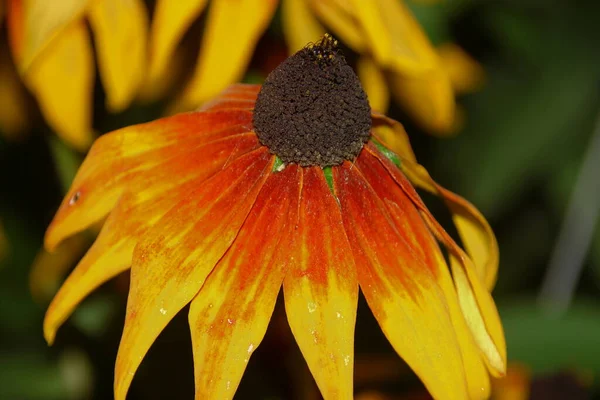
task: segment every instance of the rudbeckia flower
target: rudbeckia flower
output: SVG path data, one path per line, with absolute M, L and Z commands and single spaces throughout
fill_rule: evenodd
M 49 308 L 44 323 L 45 338 L 52 344 L 57 330 L 83 298 L 108 279 L 131 267 L 131 281 L 124 329 L 116 362 L 114 391 L 116 400 L 124 399 L 134 375 L 146 353 L 170 320 L 188 304 L 195 371 L 196 399 L 232 398 L 251 355 L 261 343 L 281 288 L 291 330 L 325 399 L 350 399 L 353 393 L 354 335 L 359 287 L 389 341 L 437 399 L 486 398 L 490 390 L 490 374 L 503 376 L 507 359 L 502 327 L 489 291 L 495 280 L 498 254 L 494 237 L 486 221 L 470 203 L 436 184 L 416 161 L 401 125 L 372 111 L 358 79 L 335 46 L 335 41 L 328 36 L 287 59 L 270 74 L 263 85 L 234 85 L 200 110 L 118 130 L 96 140 L 47 232 L 44 243 L 50 249 L 69 236 L 108 216 L 96 241 L 60 289 Z M 451 208 L 467 252 L 457 245 L 428 210 L 411 183 L 441 196 Z M 437 242 L 448 248 L 450 269 Z
M 20 76 L 37 101 L 48 124 L 66 141 L 81 150 L 87 149 L 93 138 L 91 122 L 95 68 L 92 42 L 86 25 L 87 21 L 93 35 L 100 77 L 106 93 L 106 106 L 110 112 L 122 112 L 142 91 L 146 97 L 156 96 L 171 81 L 174 51 L 186 30 L 208 5 L 207 0 L 157 0 L 151 25 L 148 19 L 148 10 L 144 0 L 71 0 L 67 1 L 25 0 L 7 0 L 7 18 L 10 46 Z M 257 41 L 268 25 L 277 4 L 276 0 L 212 0 L 210 5 L 198 63 L 187 88 L 178 102 L 180 108 L 193 109 L 241 78 Z M 0 18 L 5 3 L 0 0 Z
M 386 112 L 390 99 L 390 92 L 408 113 L 427 131 L 442 135 L 453 133 L 460 125 L 461 113 L 456 110 L 455 94 L 473 91 L 481 85 L 483 78 L 483 68 L 457 45 L 449 43 L 443 44 L 436 49 L 431 43 L 408 7 L 400 0 L 358 0 L 352 1 L 330 0 L 283 0 L 282 5 L 283 28 L 289 47 L 294 51 L 322 36 L 327 28 L 361 56 L 356 67 L 359 77 L 365 88 L 373 108 L 380 112 Z

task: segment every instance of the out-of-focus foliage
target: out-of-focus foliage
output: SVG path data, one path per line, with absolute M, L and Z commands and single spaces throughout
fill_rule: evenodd
M 600 395 L 600 223 L 596 229 L 571 306 L 562 314 L 548 312 L 536 301 L 576 182 L 600 112 L 600 3 L 592 0 L 459 0 L 407 2 L 434 44 L 456 42 L 484 67 L 486 77 L 480 90 L 458 98 L 464 128 L 456 137 L 441 139 L 424 135 L 402 108 L 392 103 L 391 116 L 405 123 L 418 158 L 440 182 L 474 202 L 490 220 L 499 240 L 501 260 L 495 295 L 505 327 L 510 360 L 528 366 L 533 380 L 566 370 L 592 377 L 582 390 Z M 86 301 L 60 332 L 55 346 L 48 348 L 42 337 L 41 321 L 54 284 L 76 263 L 78 256 L 49 258 L 40 251 L 43 233 L 82 157 L 55 139 L 40 118 L 29 118 L 31 133 L 17 142 L 0 133 L 0 221 L 8 246 L 0 263 L 0 399 L 111 399 L 114 360 L 123 319 L 128 280 L 125 275 L 107 284 Z M 289 398 L 301 388 L 310 395 L 312 382 L 284 325 L 278 323 L 279 309 L 264 342 L 251 361 L 239 391 L 239 398 Z M 189 337 L 184 317 L 178 317 L 154 346 L 133 383 L 130 399 L 191 398 L 193 384 Z M 360 305 L 357 329 L 357 361 L 370 367 L 357 367 L 357 393 L 382 393 L 392 398 L 418 390 L 419 384 L 407 369 L 379 356 L 392 353 L 366 306 Z M 245 80 L 258 82 L 286 55 L 279 11 L 267 32 L 259 42 Z M 104 94 L 97 80 L 93 128 L 100 133 L 160 116 L 164 105 L 134 106 L 115 116 L 104 111 Z M 36 258 L 53 260 L 55 276 L 29 274 Z M 394 374 L 369 375 L 363 371 L 394 370 Z M 180 48 L 194 59 L 198 49 Z M 193 23 L 192 33 L 205 22 L 201 17 Z M 588 197 L 592 199 L 597 186 L 589 185 Z M 346 58 L 355 63 L 357 55 L 349 52 Z M 363 360 L 374 360 L 384 369 Z

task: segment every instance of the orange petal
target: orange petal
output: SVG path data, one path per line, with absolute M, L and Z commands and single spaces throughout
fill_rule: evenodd
M 390 215 L 357 166 L 347 162 L 334 170 L 334 184 L 342 209 L 342 215 L 357 267 L 359 284 L 374 315 L 391 344 L 420 378 L 434 398 L 460 399 L 467 398 L 466 376 L 461 357 L 460 344 L 456 336 L 448 306 L 448 301 L 440 285 L 439 271 L 426 263 L 409 244 L 408 236 L 415 234 L 395 225 Z
M 458 127 L 456 116 L 456 106 L 453 89 L 448 76 L 443 70 L 438 67 L 416 76 L 395 73 L 390 76 L 391 91 L 396 99 L 418 124 L 432 133 L 440 135 L 449 135 L 455 133 Z
M 200 291 L 192 301 L 189 313 L 189 318 L 194 356 L 196 391 L 196 399 L 229 399 L 233 397 L 251 355 L 261 342 L 267 329 L 284 276 L 286 259 L 289 254 L 281 244 L 296 224 L 298 203 L 302 172 L 298 166 L 289 166 L 283 171 L 270 176 L 263 187 L 248 217 L 233 244 L 209 276 Z
M 134 251 L 126 320 L 117 358 L 115 373 L 115 400 L 124 400 L 134 374 L 144 356 L 158 335 L 172 318 L 197 294 L 209 273 L 231 245 L 271 170 L 274 158 L 262 147 L 253 152 L 241 157 L 174 206 L 144 237 Z
M 457 339 L 459 343 L 468 386 L 471 399 L 481 399 L 488 398 L 490 393 L 490 380 L 486 367 L 467 325 L 458 302 L 457 295 L 443 255 L 440 250 L 438 245 L 413 202 L 391 177 L 379 160 L 368 151 L 364 151 L 356 161 L 356 165 L 384 204 L 395 225 L 407 241 L 409 246 L 421 260 L 425 262 L 438 278 L 438 282 L 443 291 L 451 316 Z
M 322 169 L 318 167 L 304 169 L 304 176 L 298 221 L 293 240 L 289 271 L 284 280 L 284 295 L 286 311 L 292 332 L 324 398 L 329 399 L 351 399 L 353 394 L 354 334 L 358 294 L 358 284 L 355 265 L 344 229 L 338 203 L 330 191 Z
M 158 80 L 164 75 L 165 70 L 169 67 L 171 59 L 175 53 L 175 49 L 186 31 L 192 23 L 200 14 L 207 4 L 207 0 L 180 0 L 176 1 L 168 0 L 157 0 L 152 22 L 149 46 L 150 58 L 148 80 L 147 84 L 152 85 L 156 85 Z
M 92 141 L 91 115 L 93 99 L 94 69 L 93 53 L 86 26 L 84 21 L 78 20 L 63 29 L 60 35 L 36 59 L 35 63 L 24 72 L 23 80 L 36 98 L 46 120 L 61 138 L 79 150 L 84 150 L 88 148 Z
M 411 199 L 420 211 L 425 221 L 438 240 L 444 244 L 450 252 L 451 267 L 460 305 L 468 325 L 478 345 L 491 372 L 496 376 L 501 376 L 505 373 L 506 365 L 506 345 L 502 327 L 496 307 L 491 296 L 478 275 L 472 261 L 467 255 L 454 241 L 431 214 L 418 195 L 408 180 L 396 167 L 393 163 L 370 146 L 367 150 L 376 156 L 382 163 L 396 182 Z
M 146 56 L 146 47 L 148 24 L 146 6 L 142 0 L 98 0 L 91 3 L 89 11 L 89 19 L 95 38 L 95 42 L 98 54 L 98 62 L 100 73 L 106 92 L 106 97 L 107 108 L 114 112 L 122 111 L 130 104 L 143 81 L 147 61 Z
M 229 85 L 241 79 L 257 42 L 267 27 L 275 10 L 277 4 L 277 0 L 212 0 L 210 7 L 198 62 L 191 81 L 175 108 L 180 109 L 192 109 L 215 96 Z
M 218 97 L 208 102 L 204 103 L 200 110 L 204 111 L 209 111 L 235 109 L 244 110 L 253 110 L 261 85 L 241 84 L 235 84 L 222 91 Z
M 307 1 L 305 0 L 284 0 L 281 6 L 281 15 L 284 35 L 288 48 L 290 54 L 297 52 L 311 42 L 316 43 L 326 32 L 314 15 Z
M 156 180 L 156 167 L 168 158 L 177 159 L 194 148 L 212 141 L 251 130 L 252 114 L 238 111 L 220 111 L 211 113 L 189 113 L 129 127 L 104 135 L 95 142 L 79 170 L 67 194 L 46 233 L 45 246 L 50 250 L 67 236 L 87 228 L 91 224 L 104 218 L 115 205 L 125 186 L 134 181 Z M 169 172 L 158 169 L 161 174 Z
M 44 332 L 47 342 L 52 343 L 58 329 L 86 296 L 106 281 L 129 268 L 135 245 L 146 233 L 179 199 L 192 192 L 205 180 L 224 167 L 227 162 L 255 149 L 260 145 L 253 133 L 241 136 L 232 136 L 201 146 L 186 154 L 185 158 L 194 162 L 183 162 L 178 159 L 169 159 L 155 168 L 169 179 L 154 179 L 153 185 L 148 185 L 148 180 L 139 181 L 128 189 L 121 197 L 105 223 L 95 243 L 62 286 L 49 307 L 44 322 Z
M 26 72 L 42 53 L 48 47 L 63 33 L 72 22 L 83 16 L 90 0 L 62 0 L 58 2 L 52 2 L 44 0 L 8 0 L 8 15 L 11 38 L 11 45 L 16 58 L 19 69 L 22 73 Z
M 359 58 L 357 65 L 357 73 L 368 97 L 369 103 L 372 109 L 380 112 L 385 113 L 389 107 L 390 95 L 385 77 L 379 66 L 375 63 L 373 59 L 368 56 L 364 56 Z

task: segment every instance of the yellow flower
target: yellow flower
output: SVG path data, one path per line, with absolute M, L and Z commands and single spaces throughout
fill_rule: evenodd
M 97 239 L 59 291 L 48 310 L 44 324 L 45 338 L 52 344 L 58 328 L 83 298 L 104 282 L 131 267 L 131 281 L 125 325 L 116 362 L 115 399 L 124 399 L 136 370 L 155 339 L 179 311 L 190 303 L 189 317 L 195 369 L 196 399 L 232 398 L 251 355 L 261 343 L 281 287 L 291 330 L 325 399 L 353 398 L 354 331 L 359 287 L 390 343 L 422 380 L 433 396 L 439 399 L 486 398 L 490 390 L 489 370 L 495 377 L 505 374 L 506 352 L 502 326 L 489 291 L 494 282 L 498 260 L 496 242 L 487 222 L 470 203 L 436 184 L 416 161 L 402 126 L 380 114 L 372 113 L 361 84 L 329 37 L 298 52 L 273 71 L 263 85 L 234 85 L 200 110 L 114 131 L 96 140 L 45 236 L 47 249 L 109 215 Z M 467 252 L 460 248 L 430 213 L 412 184 L 441 196 L 451 209 Z M 449 249 L 450 271 L 436 240 Z
M 150 96 L 160 92 L 172 71 L 174 51 L 186 30 L 208 5 L 208 0 L 157 0 L 151 27 L 148 20 L 148 10 L 143 0 L 7 0 L 7 18 L 10 44 L 18 71 L 29 90 L 33 93 L 47 122 L 66 141 L 80 150 L 86 149 L 92 141 L 93 135 L 91 123 L 93 99 L 94 71 L 94 56 L 86 22 L 90 25 L 93 34 L 100 77 L 106 93 L 106 107 L 114 113 L 126 108 L 141 91 Z M 212 0 L 210 5 L 199 57 L 193 76 L 178 103 L 179 108 L 191 109 L 217 94 L 230 84 L 240 80 L 257 41 L 268 25 L 277 4 L 277 0 Z
M 436 134 L 451 134 L 460 124 L 460 115 L 456 111 L 455 93 L 472 90 L 481 84 L 483 77 L 482 68 L 458 46 L 447 44 L 435 49 L 406 5 L 400 0 L 283 0 L 282 13 L 284 32 L 290 48 L 294 51 L 302 47 L 305 43 L 316 40 L 325 33 L 324 25 L 361 56 L 356 69 L 368 95 L 373 108 L 381 112 L 386 112 L 389 102 L 390 92 L 423 128 Z

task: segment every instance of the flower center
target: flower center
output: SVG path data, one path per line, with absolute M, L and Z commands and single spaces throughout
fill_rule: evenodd
M 370 106 L 358 78 L 337 48 L 337 42 L 328 34 L 316 44 L 307 46 L 280 64 L 267 78 L 259 92 L 254 111 L 253 123 L 260 142 L 285 163 L 296 163 L 302 166 L 318 165 L 322 167 L 338 165 L 345 160 L 352 160 L 357 157 L 369 137 L 371 126 Z

